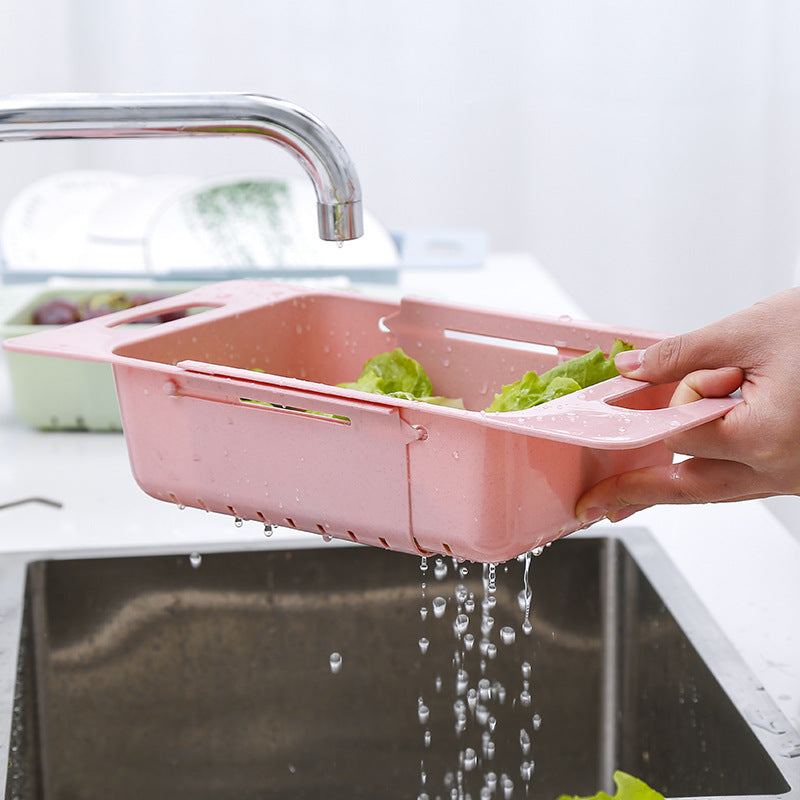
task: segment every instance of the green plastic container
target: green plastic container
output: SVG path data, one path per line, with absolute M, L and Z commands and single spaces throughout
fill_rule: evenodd
M 43 430 L 122 431 L 121 419 L 112 369 L 109 363 L 90 362 L 11 352 L 6 352 L 15 412 L 22 421 L 33 428 Z M 90 288 L 50 288 L 32 296 L 6 319 L 0 329 L 0 336 L 4 339 L 58 327 L 32 324 L 33 312 L 41 304 L 55 298 L 63 298 L 78 302 L 102 291 L 120 291 L 125 293 L 163 295 L 176 294 L 194 287 L 197 283 L 175 284 L 171 283 L 167 286 L 115 286 L 106 287 L 94 285 Z

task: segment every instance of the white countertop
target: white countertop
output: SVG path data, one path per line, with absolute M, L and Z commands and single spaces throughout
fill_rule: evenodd
M 110 547 L 212 549 L 321 546 L 319 536 L 280 529 L 268 540 L 259 524 L 247 522 L 238 528 L 231 519 L 190 509 L 181 510 L 148 497 L 136 485 L 130 471 L 124 439 L 121 434 L 43 433 L 27 429 L 14 417 L 5 360 L 0 355 L 0 505 L 28 497 L 50 498 L 64 504 L 61 509 L 35 502 L 0 510 L 0 553 L 106 549 Z M 800 544 L 760 501 L 699 507 L 663 507 L 644 511 L 618 525 L 649 528 L 789 722 L 800 730 Z M 536 262 L 524 255 L 493 255 L 483 270 L 405 271 L 398 286 L 359 288 L 366 293 L 398 296 L 404 294 L 428 295 L 478 305 L 553 315 L 584 316 L 571 300 Z M 25 288 L 0 286 L 0 313 L 3 319 Z

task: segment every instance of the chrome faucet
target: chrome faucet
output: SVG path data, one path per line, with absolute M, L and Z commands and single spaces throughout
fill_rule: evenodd
M 287 101 L 254 94 L 211 93 L 207 94 L 48 94 L 0 96 L 0 140 L 173 137 L 178 136 L 260 136 L 286 149 L 301 163 L 314 185 L 317 197 L 319 235 L 321 239 L 339 241 L 358 238 L 363 232 L 360 184 L 350 157 L 339 140 L 327 126 L 307 111 Z

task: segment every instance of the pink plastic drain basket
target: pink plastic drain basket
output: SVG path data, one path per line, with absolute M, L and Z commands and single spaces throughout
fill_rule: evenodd
M 605 477 L 638 467 L 671 463 L 672 455 L 663 444 L 664 437 L 723 415 L 736 400 L 706 399 L 676 408 L 665 408 L 672 388 L 617 378 L 529 410 L 506 413 L 483 412 L 502 385 L 599 346 L 607 352 L 617 335 L 641 348 L 661 338 L 656 334 L 568 320 L 519 315 L 407 297 L 397 304 L 349 293 L 246 280 L 211 285 L 137 308 L 4 342 L 10 350 L 112 363 L 131 465 L 139 486 L 160 500 L 415 554 L 439 553 L 480 562 L 502 562 L 575 530 L 574 504 L 584 490 Z M 463 398 L 467 411 L 336 388 L 335 384 L 356 379 L 368 357 L 399 346 L 423 364 L 438 395 Z M 118 326 L 138 318 L 181 308 L 198 311 L 184 318 L 148 328 Z

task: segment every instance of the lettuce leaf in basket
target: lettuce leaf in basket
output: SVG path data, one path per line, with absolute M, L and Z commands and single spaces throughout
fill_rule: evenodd
M 617 770 L 613 775 L 617 790 L 615 795 L 611 796 L 602 791 L 590 797 L 585 797 L 562 795 L 557 800 L 664 800 L 663 795 L 652 789 L 644 782 L 624 772 Z
M 535 372 L 528 372 L 518 381 L 504 386 L 486 411 L 503 412 L 524 410 L 619 375 L 614 363 L 615 356 L 622 351 L 633 349 L 633 346 L 616 338 L 607 358 L 600 348 L 560 363 L 540 376 Z
M 463 402 L 459 399 L 453 399 L 434 395 L 431 382 L 420 363 L 408 355 L 399 347 L 392 351 L 378 354 L 366 362 L 360 376 L 356 381 L 339 384 L 341 388 L 354 389 L 404 399 L 421 401 L 463 409 Z

